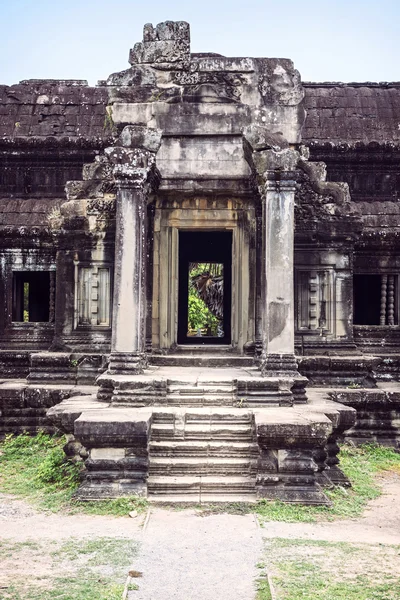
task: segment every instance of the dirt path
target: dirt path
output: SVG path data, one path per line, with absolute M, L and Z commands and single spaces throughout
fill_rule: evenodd
M 62 544 L 66 539 L 78 544 L 101 538 L 136 541 L 139 548 L 136 556 L 124 556 L 125 563 L 144 575 L 136 581 L 140 589 L 128 592 L 130 600 L 255 600 L 255 579 L 259 574 L 255 566 L 263 556 L 263 538 L 267 546 L 276 538 L 333 542 L 349 542 L 374 545 L 385 544 L 400 544 L 400 475 L 389 475 L 382 479 L 383 495 L 370 503 L 362 518 L 315 524 L 268 522 L 259 527 L 253 515 L 212 514 L 207 516 L 194 510 L 175 511 L 152 507 L 148 521 L 144 529 L 145 514 L 136 518 L 55 514 L 38 512 L 25 503 L 10 496 L 0 494 L 0 546 L 14 545 L 14 559 L 21 565 L 26 560 L 32 560 L 31 566 L 38 572 L 48 573 L 48 558 L 44 550 L 46 545 Z M 9 585 L 15 572 L 12 560 L 7 559 L 3 564 L 3 578 Z
M 142 548 L 134 568 L 144 573 L 139 583 L 139 590 L 130 592 L 128 598 L 134 600 L 253 600 L 255 594 L 256 564 L 262 550 L 262 542 L 259 528 L 254 515 L 241 515 L 219 514 L 203 517 L 192 511 L 168 511 L 160 509 L 152 509 L 148 526 L 144 534 Z
M 372 544 L 400 544 L 400 476 L 393 474 L 380 479 L 384 493 L 378 498 L 370 502 L 367 509 L 362 517 L 356 519 L 335 521 L 331 523 L 318 523 L 314 524 L 269 522 L 262 527 L 262 534 L 264 538 L 273 538 L 280 537 L 290 539 L 310 539 L 334 542 L 352 542 Z
M 146 514 L 140 515 L 136 518 L 89 515 L 57 514 L 36 511 L 25 502 L 8 495 L 0 494 L 0 540 L 9 540 L 15 542 L 50 540 L 58 541 L 72 537 L 76 538 L 99 537 L 131 538 L 136 539 L 141 535 L 142 527 Z

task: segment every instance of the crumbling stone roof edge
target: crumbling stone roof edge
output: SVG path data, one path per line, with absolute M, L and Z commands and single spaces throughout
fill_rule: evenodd
M 382 151 L 386 150 L 395 151 L 400 151 L 400 142 L 387 141 L 379 141 L 371 140 L 367 142 L 359 141 L 350 142 L 339 140 L 323 140 L 303 138 L 303 144 L 312 149 L 324 150 L 328 151 L 332 150 L 344 152 L 357 150 L 358 151 L 375 151 L 377 150 Z
M 108 139 L 96 137 L 69 137 L 65 136 L 59 137 L 52 136 L 46 137 L 21 136 L 16 138 L 4 137 L 0 138 L 0 149 L 13 147 L 27 150 L 30 148 L 60 148 L 62 147 L 67 149 L 72 148 L 102 149 L 110 145 L 114 142 L 114 138 L 110 137 Z
M 303 87 L 308 88 L 338 88 L 353 87 L 360 88 L 364 87 L 379 88 L 388 88 L 392 87 L 396 88 L 400 88 L 400 81 L 386 82 L 385 81 L 379 82 L 373 82 L 369 81 L 365 82 L 314 82 L 302 81 Z

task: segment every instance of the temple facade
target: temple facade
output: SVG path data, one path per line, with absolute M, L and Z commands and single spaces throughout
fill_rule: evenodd
M 144 26 L 143 39 L 129 53 L 129 67 L 90 88 L 85 81 L 28 80 L 12 86 L 0 86 L 0 305 L 0 397 L 3 419 L 2 432 L 56 426 L 70 434 L 69 453 L 86 462 L 81 497 L 103 497 L 135 492 L 163 498 L 274 497 L 292 501 L 325 502 L 321 484 L 345 481 L 337 466 L 337 438 L 346 434 L 358 441 L 373 439 L 397 445 L 399 437 L 395 424 L 400 406 L 399 378 L 400 322 L 400 83 L 303 83 L 291 60 L 271 58 L 229 58 L 213 53 L 191 54 L 189 25 L 183 21 Z M 367 398 L 375 412 L 363 410 Z

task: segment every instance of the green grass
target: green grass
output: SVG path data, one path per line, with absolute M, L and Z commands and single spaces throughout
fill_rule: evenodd
M 73 578 L 60 578 L 53 579 L 51 589 L 45 589 L 40 586 L 29 585 L 28 588 L 20 589 L 14 585 L 5 590 L 0 590 L 0 600 L 31 600 L 121 600 L 122 595 L 124 588 L 124 584 L 113 584 L 100 579 L 96 580 L 84 580 Z
M 272 600 L 272 597 L 270 587 L 268 580 L 268 577 L 265 571 L 266 566 L 264 562 L 259 562 L 255 567 L 259 569 L 264 571 L 256 580 L 256 596 L 255 600 Z
M 399 571 L 399 546 L 372 545 L 366 544 L 359 545 L 341 542 L 337 543 L 305 540 L 291 540 L 279 539 L 266 542 L 266 554 L 269 572 L 272 579 L 277 599 L 282 600 L 397 600 L 400 596 L 400 578 L 396 575 Z
M 267 577 L 263 576 L 257 579 L 256 584 L 256 599 L 254 600 L 272 600 L 272 598 L 270 588 Z
M 121 563 L 121 556 L 125 556 L 132 557 L 137 553 L 138 545 L 130 540 L 107 538 L 98 538 L 83 540 L 78 543 L 74 538 L 70 539 L 62 543 L 60 547 L 52 553 L 53 557 L 65 559 L 69 561 L 85 560 L 86 565 L 91 566 L 98 566 L 105 565 L 117 568 Z
M 33 543 L 29 541 L 21 543 L 0 542 L 0 557 L 10 560 L 10 564 L 18 565 L 22 562 L 36 565 L 28 577 L 15 577 L 15 570 L 8 567 L 11 584 L 0 591 L 0 599 L 21 600 L 27 598 L 31 600 L 51 600 L 55 598 L 61 600 L 121 600 L 122 594 L 129 567 L 138 551 L 138 544 L 128 539 L 114 538 L 104 538 L 78 539 L 72 538 L 62 542 L 52 541 Z
M 147 509 L 148 504 L 146 498 L 132 497 L 86 502 L 76 501 L 73 496 L 79 484 L 80 466 L 66 459 L 62 449 L 65 442 L 64 437 L 53 437 L 42 432 L 33 437 L 24 434 L 19 436 L 8 436 L 0 445 L 0 491 L 13 494 L 30 501 L 39 508 L 54 511 L 66 511 L 73 513 L 125 516 L 134 510 L 141 512 Z M 358 448 L 347 445 L 342 446 L 340 454 L 340 466 L 352 483 L 352 488 L 337 487 L 324 490 L 333 506 L 308 506 L 265 500 L 259 501 L 255 507 L 246 504 L 234 503 L 227 505 L 205 505 L 200 508 L 204 512 L 230 512 L 238 514 L 254 511 L 264 520 L 295 522 L 311 522 L 344 518 L 352 518 L 360 516 L 368 501 L 379 496 L 381 492 L 375 475 L 388 469 L 400 473 L 400 454 L 393 449 L 371 444 L 367 444 Z
M 344 488 L 340 486 L 324 490 L 328 498 L 332 502 L 332 506 L 308 506 L 284 503 L 279 501 L 260 500 L 254 510 L 263 520 L 291 522 L 313 522 L 357 517 L 361 515 L 367 503 L 381 494 L 380 486 L 376 478 L 377 474 L 389 470 L 400 473 L 400 454 L 393 449 L 372 444 L 366 444 L 359 447 L 355 447 L 348 445 L 342 445 L 340 455 L 340 467 L 350 480 L 352 484 L 352 488 Z
M 146 499 L 139 497 L 131 497 L 85 502 L 80 502 L 73 497 L 79 485 L 80 465 L 69 460 L 65 456 L 63 450 L 65 443 L 64 436 L 58 437 L 39 432 L 35 437 L 24 434 L 17 436 L 7 436 L 4 441 L 0 443 L 0 492 L 9 493 L 29 501 L 39 508 L 55 512 L 62 510 L 71 513 L 79 513 L 103 515 L 125 516 L 134 510 L 142 513 L 147 507 Z

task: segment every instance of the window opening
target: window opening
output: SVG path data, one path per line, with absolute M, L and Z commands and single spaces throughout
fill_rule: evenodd
M 398 275 L 392 274 L 360 274 L 354 276 L 353 284 L 354 306 L 354 325 L 398 325 L 399 322 L 398 317 Z
M 51 273 L 48 271 L 36 271 L 22 272 L 13 272 L 12 318 L 13 322 L 50 322 L 50 316 L 55 313 L 50 306 L 52 297 L 51 290 Z

